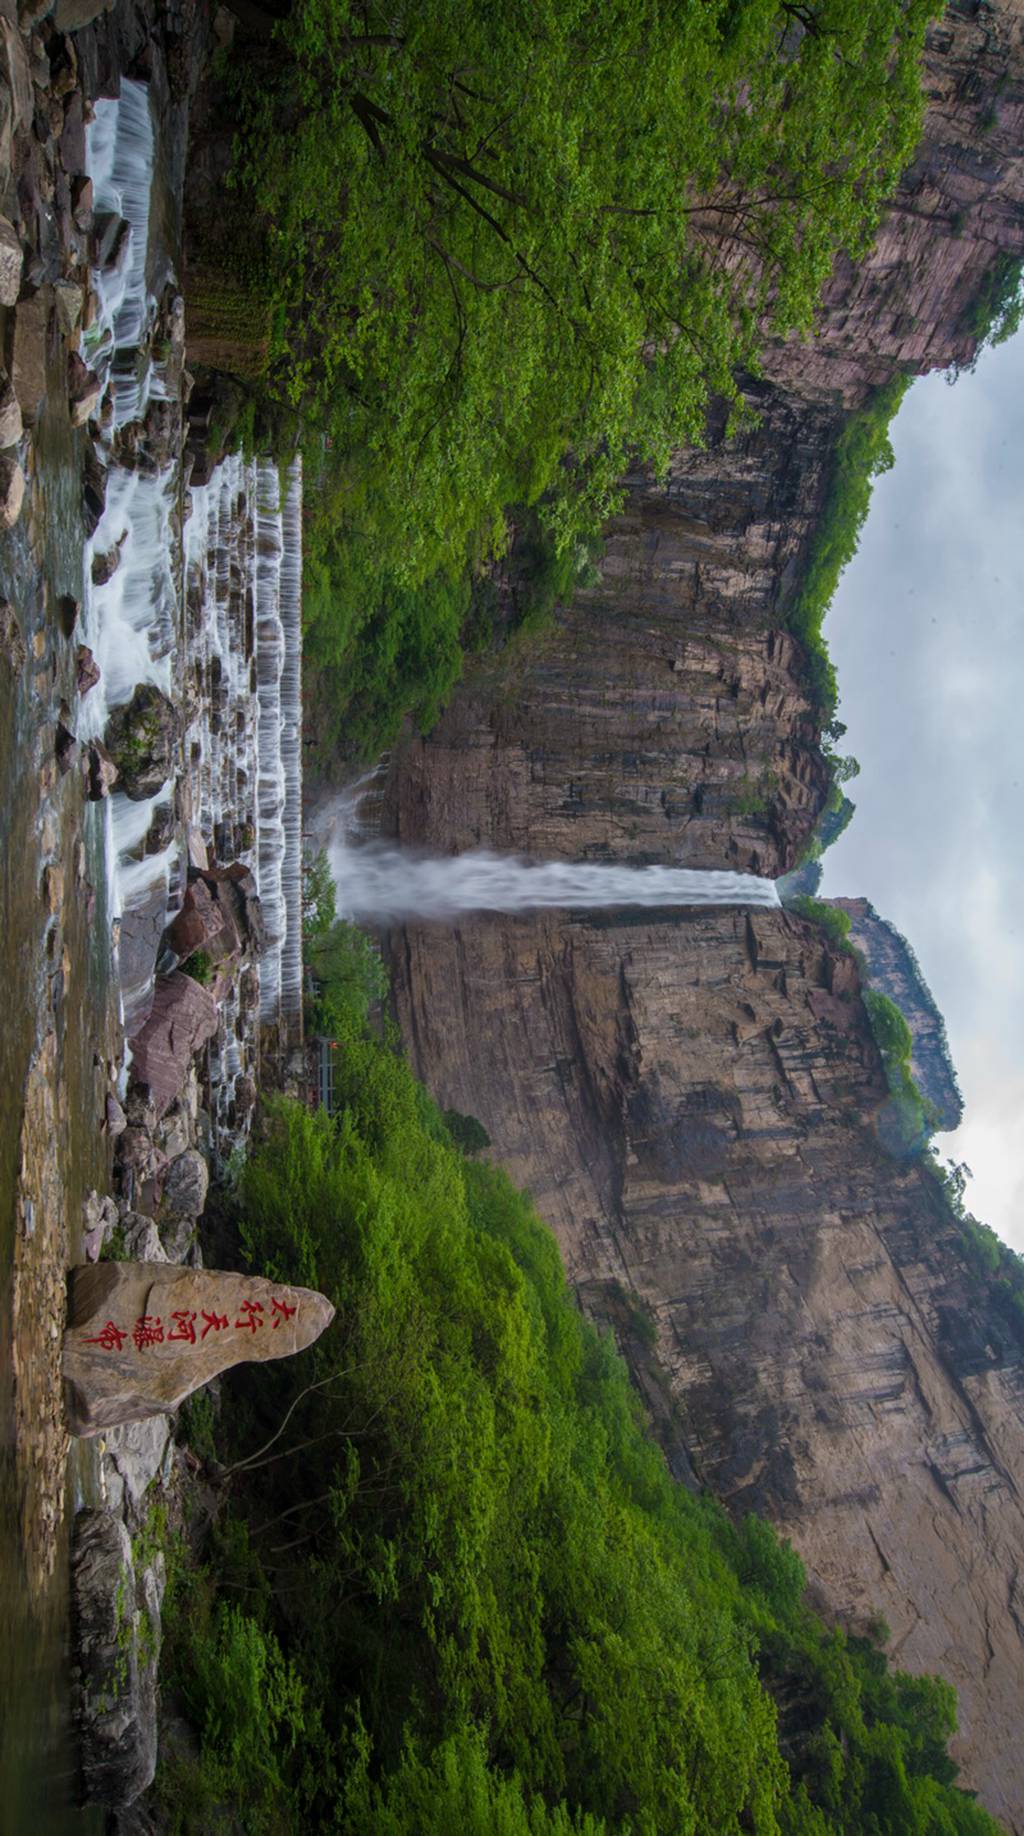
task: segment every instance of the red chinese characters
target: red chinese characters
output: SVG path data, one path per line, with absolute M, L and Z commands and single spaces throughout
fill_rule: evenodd
M 174 1329 L 167 1331 L 167 1340 L 186 1342 L 192 1345 L 196 1343 L 195 1327 L 196 1313 L 185 1309 L 173 1311 L 172 1318 L 176 1323 Z
M 124 1342 L 128 1335 L 113 1322 L 108 1320 L 99 1335 L 86 1340 L 85 1343 L 98 1345 L 107 1350 L 121 1350 Z
M 153 1344 L 163 1343 L 164 1335 L 161 1317 L 145 1315 L 136 1320 L 131 1336 L 137 1349 L 141 1350 Z
M 269 1304 L 269 1316 L 262 1302 L 249 1299 L 240 1303 L 240 1316 L 232 1323 L 228 1314 L 203 1310 L 199 1316 L 196 1311 L 185 1308 L 173 1310 L 166 1324 L 160 1316 L 144 1315 L 137 1319 L 130 1331 L 109 1319 L 98 1334 L 84 1341 L 108 1351 L 121 1351 L 128 1338 L 140 1352 L 154 1345 L 174 1342 L 194 1346 L 211 1334 L 230 1330 L 256 1332 L 269 1322 L 272 1330 L 294 1317 L 298 1310 L 298 1303 L 291 1304 L 273 1295 Z M 197 1340 L 197 1320 L 201 1317 L 203 1324 Z

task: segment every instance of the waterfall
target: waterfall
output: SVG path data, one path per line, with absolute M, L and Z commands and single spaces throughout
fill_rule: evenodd
M 281 686 L 282 725 L 279 745 L 285 783 L 284 824 L 284 856 L 280 874 L 285 911 L 285 930 L 280 973 L 280 1003 L 283 1016 L 294 1017 L 302 1012 L 302 717 L 301 684 L 302 479 L 301 458 L 290 465 L 283 513 L 281 579 L 281 618 L 284 637 L 284 653 Z
M 272 461 L 259 461 L 257 468 L 257 548 L 255 597 L 257 690 L 258 700 L 257 767 L 257 878 L 268 943 L 261 965 L 261 1013 L 267 1021 L 276 1017 L 279 1007 L 281 952 L 286 932 L 287 912 L 283 886 L 284 850 L 285 773 L 281 753 L 282 717 L 282 680 L 286 640 L 280 611 L 283 535 L 278 468 Z
M 725 870 L 700 870 L 660 865 L 640 866 L 594 862 L 538 861 L 481 850 L 443 858 L 373 842 L 353 845 L 353 801 L 347 798 L 335 806 L 335 818 L 326 848 L 336 886 L 339 916 L 370 925 L 414 919 L 422 921 L 450 921 L 479 912 L 521 913 L 555 909 L 654 909 L 679 906 L 738 905 L 777 908 L 780 902 L 774 881 Z

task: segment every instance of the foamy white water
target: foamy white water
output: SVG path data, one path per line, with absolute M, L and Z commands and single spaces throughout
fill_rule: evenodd
M 727 871 L 708 871 L 660 866 L 637 867 L 588 862 L 535 861 L 480 850 L 453 857 L 422 855 L 373 843 L 354 849 L 346 840 L 334 838 L 327 850 L 336 884 L 339 915 L 370 925 L 407 919 L 450 922 L 476 912 L 522 913 L 551 909 L 646 908 L 713 905 L 779 906 L 774 881 Z

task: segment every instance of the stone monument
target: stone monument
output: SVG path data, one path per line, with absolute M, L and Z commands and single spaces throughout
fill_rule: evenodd
M 63 1370 L 68 1427 L 71 1433 L 87 1438 L 112 1426 L 175 1410 L 189 1394 L 238 1361 L 264 1361 L 300 1352 L 316 1340 L 334 1317 L 334 1306 L 319 1292 L 231 1272 L 184 1269 L 177 1265 L 141 1262 L 102 1262 L 73 1269 L 70 1276 L 69 1319 L 64 1341 Z

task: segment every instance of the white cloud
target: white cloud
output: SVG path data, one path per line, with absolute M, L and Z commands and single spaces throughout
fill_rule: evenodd
M 1024 547 L 1019 504 L 1024 486 L 1024 418 L 1012 406 L 1024 401 L 1023 336 L 984 357 L 976 375 L 963 377 L 951 391 L 939 377 L 915 383 L 893 429 L 896 467 L 879 481 L 859 553 L 842 582 L 827 626 L 849 731 L 844 745 L 860 758 L 863 773 L 851 789 L 858 807 L 852 827 L 826 858 L 825 891 L 865 894 L 909 936 L 946 1019 L 968 1111 L 963 1129 L 939 1145 L 968 1161 L 976 1174 L 969 1201 L 1007 1240 L 1024 1249 L 1024 913 L 1024 856 L 1019 809 L 1024 778 Z

